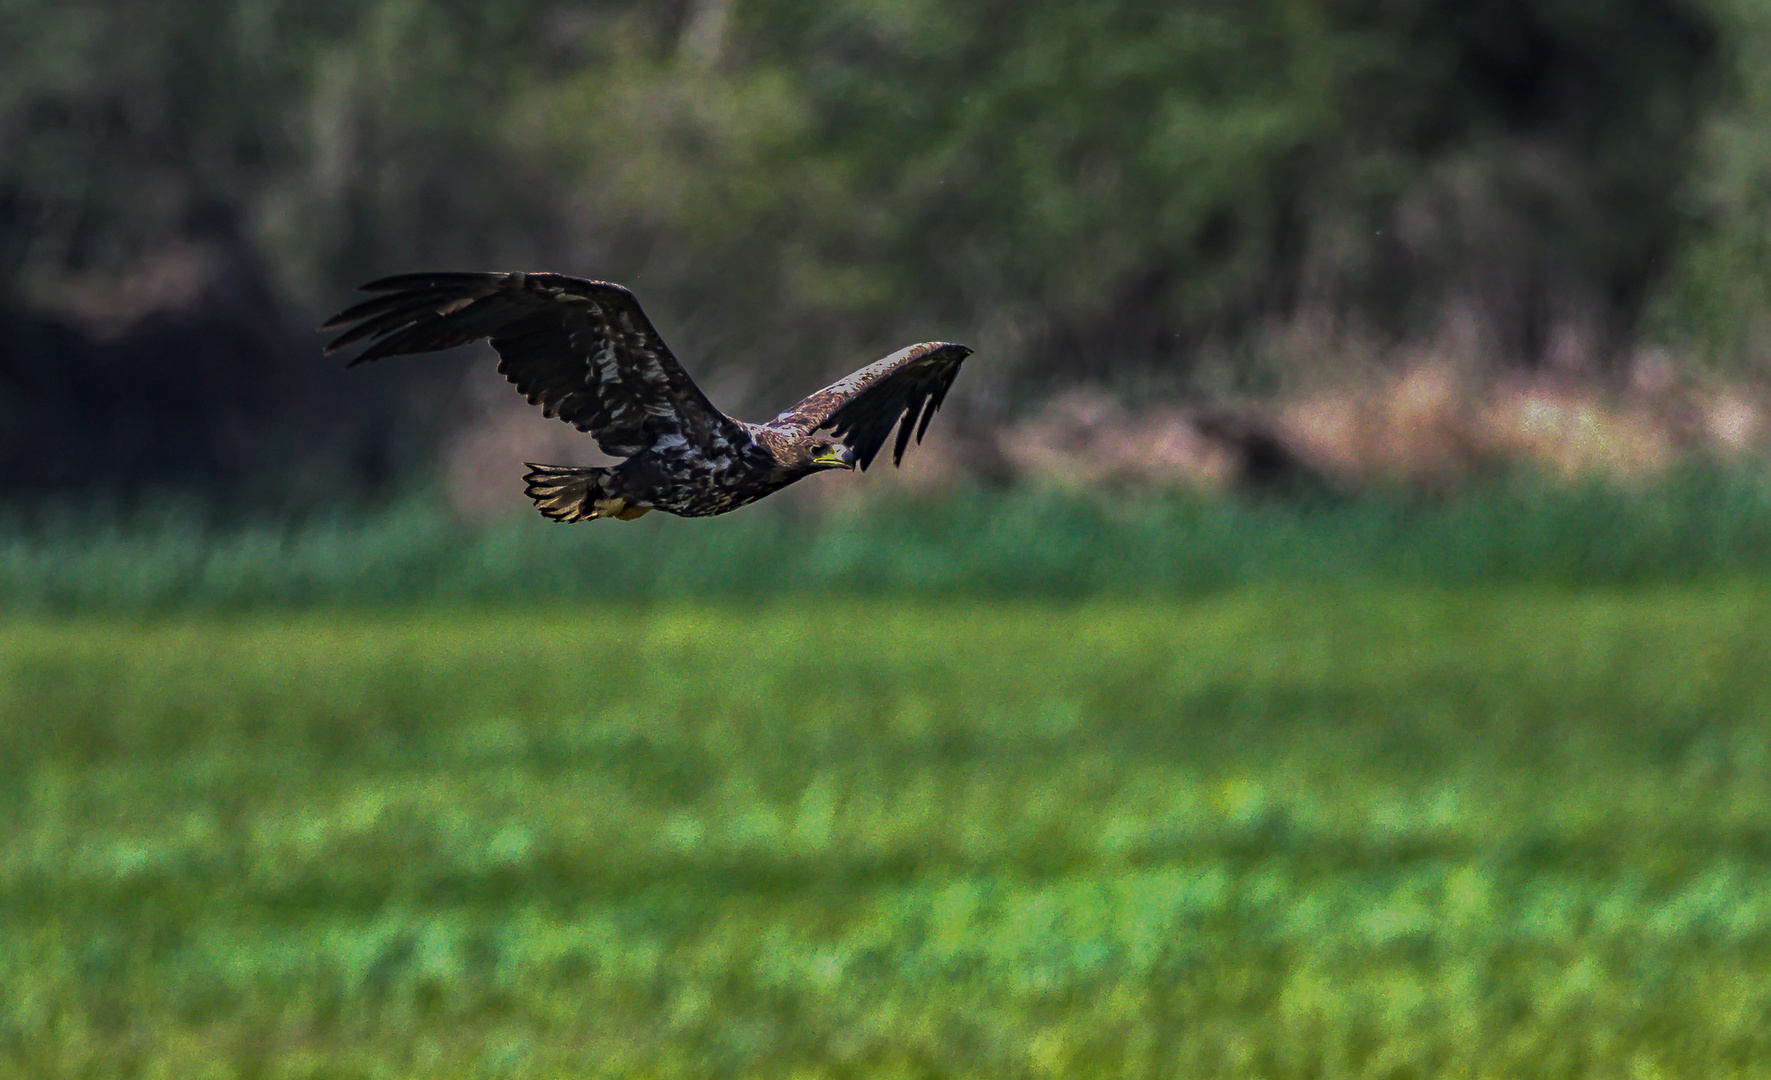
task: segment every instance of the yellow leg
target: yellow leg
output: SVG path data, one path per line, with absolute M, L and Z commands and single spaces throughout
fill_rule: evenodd
M 623 498 L 594 501 L 593 506 L 596 517 L 611 518 L 626 521 L 634 520 L 648 513 L 651 508 L 645 507 L 629 507 Z

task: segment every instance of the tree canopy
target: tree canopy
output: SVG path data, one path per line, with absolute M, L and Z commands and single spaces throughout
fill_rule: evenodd
M 375 384 L 376 405 L 346 408 L 306 329 L 361 279 L 415 269 L 548 268 L 632 285 L 697 374 L 759 403 L 909 339 L 945 338 L 977 344 L 1004 399 L 1079 378 L 1259 388 L 1354 351 L 1445 348 L 1492 365 L 1613 364 L 1649 340 L 1725 365 L 1762 365 L 1767 345 L 1766 243 L 1771 234 L 1771 19 L 1754 0 L 967 0 L 691 0 L 665 4 L 544 0 L 191 0 L 160 6 L 111 0 L 5 0 L 0 42 L 0 256 L 0 461 L 11 484 L 57 487 L 95 454 L 133 476 L 210 478 L 261 472 L 267 430 L 306 440 L 322 425 L 333 469 L 398 473 L 390 440 L 426 430 L 432 411 L 413 405 L 392 431 L 367 423 L 390 402 L 435 399 L 434 378 Z M 148 450 L 176 430 L 186 451 Z

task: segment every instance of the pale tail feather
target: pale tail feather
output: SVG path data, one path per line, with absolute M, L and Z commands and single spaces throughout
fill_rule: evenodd
M 541 513 L 552 520 L 565 523 L 608 517 L 631 521 L 647 512 L 647 508 L 632 508 L 608 489 L 613 469 L 601 467 L 577 467 L 527 463 L 530 470 L 525 476 L 525 492 L 536 504 Z

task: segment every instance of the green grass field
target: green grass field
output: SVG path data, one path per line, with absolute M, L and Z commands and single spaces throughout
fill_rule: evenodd
M 1193 601 L 1034 603 L 877 599 L 596 611 L 189 615 L 146 620 L 13 618 L 0 637 L 0 1072 L 27 1077 L 818 1077 L 1719 1077 L 1771 1074 L 1771 586 L 1746 581 L 1625 591 L 1258 587 Z

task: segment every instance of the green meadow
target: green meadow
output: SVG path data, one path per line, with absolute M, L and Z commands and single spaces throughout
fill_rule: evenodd
M 0 629 L 0 1073 L 32 1077 L 1714 1077 L 1771 1076 L 1771 585 L 1748 574 L 1673 586 L 1251 584 L 1204 597 L 1079 600 L 881 596 L 344 611 L 12 614 Z

